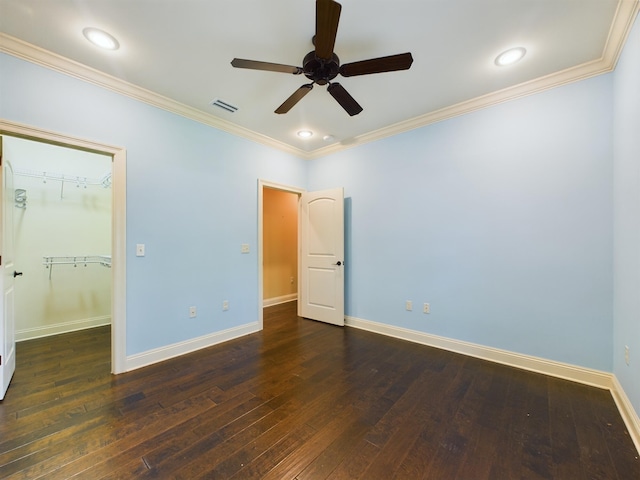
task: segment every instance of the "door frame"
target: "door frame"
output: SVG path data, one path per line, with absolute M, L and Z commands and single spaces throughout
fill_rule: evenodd
M 301 188 L 260 179 L 258 179 L 258 244 L 257 248 L 258 256 L 258 329 L 263 330 L 263 304 L 264 287 L 263 248 L 263 212 L 264 198 L 263 194 L 264 188 L 268 188 L 282 191 L 298 195 L 298 203 L 299 205 L 301 195 L 307 191 Z M 298 251 L 297 258 L 298 281 L 297 290 L 299 296 L 300 288 L 300 277 L 299 273 L 300 267 L 300 219 L 298 215 L 298 223 L 297 227 L 298 235 Z
M 112 283 L 111 328 L 111 373 L 116 374 L 127 371 L 126 364 L 126 148 L 104 144 L 5 120 L 0 118 L 0 134 L 2 134 L 79 150 L 108 155 L 112 157 Z

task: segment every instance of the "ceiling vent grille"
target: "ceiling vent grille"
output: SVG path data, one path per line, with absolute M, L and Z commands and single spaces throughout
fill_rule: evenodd
M 239 109 L 235 106 L 227 102 L 220 99 L 216 99 L 211 102 L 212 107 L 213 106 L 218 107 L 227 111 L 227 112 L 234 113 Z

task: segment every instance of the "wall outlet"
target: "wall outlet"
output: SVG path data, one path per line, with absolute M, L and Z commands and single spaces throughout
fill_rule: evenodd
M 625 363 L 628 365 L 630 365 L 630 355 L 629 346 L 625 345 L 624 350 L 624 355 Z
M 428 303 L 424 303 L 423 306 L 423 313 L 428 314 L 430 313 L 430 304 Z
M 412 311 L 412 301 L 408 300 L 405 303 L 405 309 L 408 311 Z
M 242 254 L 246 254 L 250 252 L 250 249 L 249 244 L 241 244 L 241 252 Z
M 228 300 L 224 300 L 222 304 L 222 310 L 225 311 L 229 310 L 229 304 Z
M 193 306 L 189 307 L 189 317 L 191 318 L 195 318 L 197 315 L 197 311 L 196 306 Z
M 293 285 L 294 283 L 294 278 L 292 275 L 290 278 L 290 284 Z

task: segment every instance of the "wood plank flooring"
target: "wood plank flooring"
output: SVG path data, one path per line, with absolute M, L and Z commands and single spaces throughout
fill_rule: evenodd
M 110 375 L 109 330 L 105 327 L 20 343 L 17 349 L 17 370 L 5 400 L 0 403 L 0 478 L 5 479 L 331 479 L 431 479 L 435 480 L 568 479 L 640 479 L 640 460 L 609 392 L 349 328 L 341 328 L 297 318 L 294 302 L 265 309 L 265 331 L 119 376 Z

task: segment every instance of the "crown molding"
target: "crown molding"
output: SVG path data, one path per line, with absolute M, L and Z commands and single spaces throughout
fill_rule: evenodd
M 137 100 L 240 137 L 246 138 L 269 147 L 275 148 L 299 157 L 304 157 L 305 152 L 284 143 L 242 127 L 174 100 L 102 72 L 93 68 L 23 41 L 0 32 L 0 51 L 44 67 L 73 77 Z
M 633 26 L 636 17 L 640 9 L 640 0 L 620 0 L 615 13 L 605 47 L 603 51 L 603 57 L 611 66 L 611 70 L 615 69 L 617 62 L 625 44 L 628 36 Z
M 350 139 L 345 142 L 321 148 L 310 153 L 310 158 L 317 158 L 336 153 L 345 149 L 382 139 L 465 114 L 526 96 L 535 94 L 561 86 L 610 72 L 614 70 L 629 33 L 640 8 L 640 0 L 621 0 L 618 4 L 603 53 L 601 58 L 513 86 L 484 95 L 447 107 Z
M 355 137 L 346 141 L 311 151 L 305 151 L 240 126 L 135 85 L 0 32 L 0 51 L 59 72 L 88 82 L 226 132 L 277 149 L 304 159 L 314 159 L 339 152 L 346 149 L 402 133 L 498 104 L 613 71 L 624 46 L 627 37 L 640 8 L 640 0 L 620 0 L 618 4 L 601 58 L 542 77 L 478 97 Z

